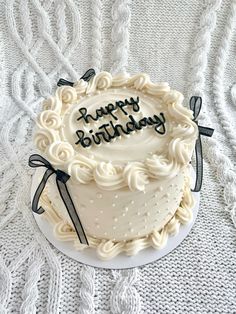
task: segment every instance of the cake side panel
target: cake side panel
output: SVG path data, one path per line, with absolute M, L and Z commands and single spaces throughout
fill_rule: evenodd
M 175 176 L 171 179 L 165 180 L 152 180 L 144 192 L 140 191 L 131 191 L 127 188 L 111 191 L 102 190 L 93 182 L 85 185 L 68 182 L 68 188 L 86 233 L 94 238 L 111 240 L 116 241 L 128 240 L 144 236 L 149 234 L 154 230 L 161 230 L 168 221 L 172 218 L 182 199 L 185 183 L 185 177 L 190 175 L 188 168 L 184 168 Z M 50 181 L 48 185 L 48 196 L 53 206 L 57 211 L 58 215 L 71 226 L 71 221 L 62 201 L 59 196 L 55 182 Z

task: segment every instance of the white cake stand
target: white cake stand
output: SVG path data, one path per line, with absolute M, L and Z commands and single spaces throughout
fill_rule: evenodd
M 180 229 L 178 234 L 174 236 L 169 236 L 166 246 L 160 250 L 156 250 L 150 247 L 141 251 L 135 256 L 127 256 L 122 253 L 114 258 L 108 261 L 104 261 L 100 260 L 96 254 L 96 250 L 91 248 L 86 249 L 82 251 L 76 251 L 73 246 L 73 242 L 63 242 L 56 239 L 53 233 L 52 225 L 43 218 L 42 215 L 34 214 L 35 219 L 41 231 L 45 236 L 50 243 L 56 247 L 59 251 L 81 263 L 96 267 L 110 269 L 122 269 L 131 268 L 147 264 L 155 261 L 166 255 L 175 249 L 186 238 L 193 226 L 196 219 L 199 207 L 200 193 L 193 193 L 195 201 L 195 205 L 192 210 L 193 214 L 193 220 L 186 225 L 181 225 Z M 31 193 L 31 202 L 39 182 L 42 177 L 42 171 L 39 169 L 37 169 L 34 175 L 32 180 Z

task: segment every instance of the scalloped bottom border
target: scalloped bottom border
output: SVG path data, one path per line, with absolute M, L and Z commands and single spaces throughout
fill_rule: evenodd
M 150 263 L 164 256 L 169 253 L 181 243 L 189 233 L 196 219 L 199 206 L 200 193 L 192 193 L 195 200 L 195 206 L 191 209 L 192 219 L 191 221 L 187 223 L 186 215 L 182 215 L 183 221 L 179 220 L 178 211 L 166 226 L 159 232 L 154 231 L 146 237 L 130 241 L 114 243 L 111 241 L 94 239 L 89 237 L 89 241 L 92 246 L 88 248 L 80 244 L 75 234 L 75 232 L 71 231 L 71 227 L 65 224 L 60 217 L 56 214 L 47 198 L 45 192 L 42 202 L 48 214 L 47 215 L 40 215 L 34 214 L 35 219 L 42 232 L 48 240 L 50 242 L 60 251 L 70 257 L 82 263 L 96 267 L 112 269 L 122 269 L 135 267 Z M 55 237 L 54 231 L 52 227 L 52 220 L 55 224 L 55 218 L 59 219 L 53 228 L 60 228 L 64 229 L 59 239 Z M 33 195 L 37 184 L 38 174 L 34 174 L 31 190 L 31 199 Z M 112 250 L 114 254 L 109 254 L 109 260 L 107 260 L 107 252 Z M 52 209 L 50 216 L 49 213 L 48 208 Z M 103 248 L 99 253 L 98 247 Z M 105 252 L 104 256 L 100 253 L 104 251 Z

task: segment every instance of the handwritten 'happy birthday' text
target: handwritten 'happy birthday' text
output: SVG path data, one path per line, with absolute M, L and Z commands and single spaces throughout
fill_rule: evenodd
M 84 147 L 89 147 L 94 143 L 98 145 L 103 141 L 107 142 L 111 142 L 114 138 L 119 137 L 123 134 L 128 135 L 137 130 L 140 130 L 148 126 L 155 126 L 155 131 L 160 134 L 165 134 L 165 118 L 163 113 L 160 113 L 160 115 L 153 115 L 153 117 L 145 117 L 136 122 L 134 116 L 128 113 L 128 109 L 130 109 L 137 113 L 140 109 L 139 102 L 139 96 L 135 100 L 132 96 L 128 101 L 128 99 L 116 101 L 114 105 L 111 103 L 104 107 L 100 107 L 100 108 L 96 110 L 95 116 L 87 113 L 87 108 L 80 108 L 79 111 L 81 115 L 77 118 L 77 121 L 83 120 L 87 124 L 93 121 L 97 121 L 104 116 L 109 116 L 113 119 L 117 121 L 118 119 L 116 113 L 118 110 L 128 117 L 127 121 L 125 126 L 118 124 L 114 124 L 113 121 L 109 121 L 109 123 L 105 123 L 98 127 L 98 131 L 95 133 L 93 129 L 89 130 L 89 134 L 85 134 L 83 130 L 79 129 L 75 132 L 79 140 L 74 144 L 80 144 Z

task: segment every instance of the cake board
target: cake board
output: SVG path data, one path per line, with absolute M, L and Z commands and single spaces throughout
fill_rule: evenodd
M 127 256 L 122 253 L 112 259 L 107 261 L 103 261 L 99 259 L 96 253 L 96 250 L 92 248 L 88 248 L 82 251 L 76 251 L 73 246 L 73 241 L 69 242 L 63 242 L 56 239 L 53 233 L 52 225 L 41 215 L 34 213 L 34 217 L 39 228 L 44 235 L 51 244 L 64 254 L 77 261 L 84 264 L 95 267 L 109 269 L 124 269 L 136 267 L 151 263 L 163 257 L 171 252 L 183 242 L 190 232 L 195 222 L 199 208 L 200 197 L 200 193 L 192 192 L 195 200 L 195 205 L 192 210 L 193 216 L 192 220 L 187 225 L 181 225 L 178 234 L 173 236 L 169 236 L 165 247 L 159 250 L 150 247 L 140 251 L 137 255 L 131 256 Z M 42 177 L 42 169 L 37 169 L 32 179 L 31 192 L 31 201 L 32 201 L 35 191 Z M 195 177 L 194 171 L 192 176 Z

